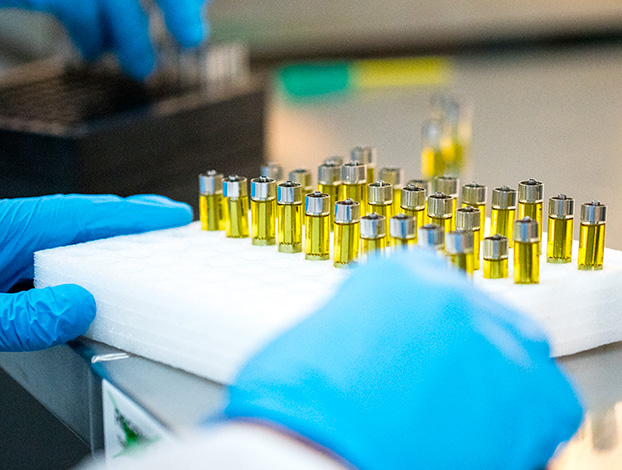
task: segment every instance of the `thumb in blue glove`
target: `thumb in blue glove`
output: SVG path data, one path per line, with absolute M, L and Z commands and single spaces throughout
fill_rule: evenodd
M 33 279 L 33 255 L 35 251 L 114 236 L 185 225 L 192 220 L 192 210 L 188 205 L 172 201 L 161 196 L 145 195 L 122 198 L 110 195 L 96 196 L 70 195 L 57 195 L 35 198 L 0 200 L 0 292 L 7 292 L 14 284 Z M 49 288 L 32 290 L 15 294 L 0 294 L 0 351 L 19 351 L 43 349 L 72 339 L 86 332 L 95 315 L 96 308 L 94 299 L 88 291 L 76 285 L 62 285 Z

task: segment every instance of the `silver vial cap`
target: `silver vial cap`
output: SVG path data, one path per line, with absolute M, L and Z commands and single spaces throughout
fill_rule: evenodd
M 492 196 L 492 208 L 497 209 L 516 209 L 517 192 L 513 189 L 506 185 L 493 189 Z
M 283 183 L 280 183 L 277 187 L 277 203 L 285 205 L 298 204 L 302 204 L 302 188 L 300 184 L 291 181 L 287 181 Z
M 457 198 L 459 191 L 459 179 L 455 177 L 449 176 L 440 176 L 434 179 L 434 184 L 435 192 L 440 192 L 449 196 Z
M 588 203 L 582 204 L 581 209 L 580 219 L 582 224 L 595 225 L 604 224 L 606 220 L 606 205 L 603 204 L 596 200 Z
M 423 226 L 418 228 L 418 244 L 423 247 L 426 247 L 434 249 L 441 249 L 444 245 L 445 235 L 444 231 L 442 227 L 436 224 L 427 224 Z
M 341 180 L 343 184 L 362 184 L 366 182 L 366 166 L 358 161 L 354 161 L 343 164 L 341 168 Z
M 523 219 L 518 219 L 514 221 L 513 232 L 513 238 L 515 242 L 528 243 L 534 243 L 539 241 L 538 226 L 537 221 L 532 219 L 528 217 L 524 217 Z
M 401 189 L 401 199 L 400 204 L 402 208 L 410 210 L 421 210 L 425 209 L 426 190 L 424 188 L 410 184 Z
M 374 239 L 381 238 L 386 236 L 386 218 L 382 215 L 376 213 L 372 213 L 360 218 L 360 232 L 361 238 L 370 239 Z
M 445 236 L 445 249 L 448 254 L 453 254 L 472 253 L 474 248 L 474 236 L 472 231 L 468 230 L 458 230 L 447 233 Z
M 465 206 L 467 207 L 460 208 L 456 210 L 456 219 L 455 223 L 457 229 L 462 230 L 479 230 L 481 225 L 480 210 L 471 206 Z
M 421 188 L 425 189 L 426 193 L 426 196 L 431 193 L 431 186 L 430 181 L 429 181 L 425 179 L 412 179 L 407 182 L 407 185 L 414 185 Z
M 247 180 L 246 178 L 241 176 L 235 175 L 228 175 L 223 181 L 223 197 L 236 198 L 244 197 L 248 195 Z
M 465 184 L 462 188 L 462 203 L 472 205 L 482 205 L 486 204 L 487 194 L 487 187 L 474 182 L 473 183 Z
M 222 193 L 223 187 L 223 175 L 219 173 L 214 170 L 210 170 L 205 173 L 199 175 L 200 194 L 205 195 L 211 195 L 215 194 Z
M 566 219 L 573 218 L 574 214 L 574 199 L 569 197 L 564 194 L 558 194 L 560 195 L 549 198 L 548 213 L 550 217 L 560 219 Z
M 543 201 L 543 184 L 532 178 L 527 180 L 520 182 L 518 186 L 518 201 L 522 203 L 537 203 Z
M 342 201 L 337 201 L 335 204 L 335 223 L 343 224 L 347 224 L 356 223 L 360 221 L 360 203 L 352 199 L 349 198 Z
M 327 185 L 339 185 L 341 181 L 341 165 L 334 164 L 330 164 L 325 162 L 318 167 L 318 184 Z
M 483 254 L 483 258 L 489 260 L 499 260 L 508 258 L 509 248 L 509 242 L 508 238 L 498 234 L 488 237 L 484 238 L 483 243 L 482 250 Z
M 276 195 L 276 183 L 274 179 L 262 176 L 251 179 L 251 199 L 255 201 L 267 201 L 275 199 Z
M 303 189 L 310 188 L 312 185 L 312 176 L 310 171 L 303 168 L 299 168 L 294 170 L 289 173 L 289 180 L 295 182 L 299 183 Z
M 399 215 L 392 216 L 389 221 L 389 232 L 391 237 L 402 239 L 414 239 L 416 231 L 416 222 L 414 217 L 404 214 L 397 214 Z
M 369 204 L 376 205 L 387 205 L 392 203 L 393 195 L 393 188 L 391 184 L 387 182 L 383 181 L 376 181 L 375 183 L 371 183 L 367 185 L 368 195 L 368 200 Z
M 327 165 L 338 166 L 340 167 L 344 162 L 344 158 L 341 156 L 330 156 L 325 159 L 323 163 Z
M 284 171 L 282 166 L 276 163 L 271 162 L 260 166 L 260 175 L 266 177 L 274 179 L 276 182 L 284 180 Z
M 452 216 L 453 206 L 453 198 L 440 192 L 437 192 L 429 196 L 428 201 L 428 205 L 427 210 L 428 216 L 438 218 L 449 218 Z
M 403 184 L 405 179 L 404 174 L 404 169 L 395 167 L 385 167 L 380 170 L 379 178 L 383 181 L 390 183 L 394 188 L 400 188 Z
M 314 192 L 306 195 L 305 198 L 306 203 L 305 207 L 305 211 L 307 215 L 314 216 L 326 216 L 330 214 L 330 196 L 326 194 L 319 191 Z
M 351 162 L 357 161 L 362 163 L 368 166 L 375 166 L 377 161 L 377 153 L 375 147 L 371 146 L 357 146 L 351 150 L 350 154 L 350 158 Z

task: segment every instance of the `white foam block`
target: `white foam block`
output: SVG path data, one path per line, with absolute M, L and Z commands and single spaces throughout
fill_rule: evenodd
M 94 294 L 97 304 L 97 317 L 86 336 L 139 355 L 177 367 L 222 383 L 230 383 L 239 369 L 250 356 L 277 335 L 317 309 L 331 297 L 349 272 L 334 268 L 331 261 L 305 261 L 303 254 L 282 254 L 274 247 L 253 247 L 248 239 L 226 239 L 223 232 L 203 232 L 197 222 L 185 227 L 114 238 L 42 251 L 35 254 L 35 286 L 40 287 L 69 283 L 79 284 Z M 475 285 L 537 319 L 549 334 L 554 355 L 566 355 L 622 339 L 622 323 L 619 319 L 622 305 L 622 252 L 606 249 L 605 268 L 597 272 L 577 271 L 576 262 L 558 266 L 541 262 L 541 284 L 528 286 L 514 285 L 511 278 L 500 280 L 485 280 L 478 271 L 474 279 Z

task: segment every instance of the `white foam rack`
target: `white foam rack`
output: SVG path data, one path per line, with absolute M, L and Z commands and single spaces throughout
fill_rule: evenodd
M 230 383 L 246 360 L 270 340 L 321 306 L 331 297 L 350 271 L 333 268 L 332 261 L 304 261 L 304 254 L 280 254 L 275 247 L 256 247 L 247 239 L 227 239 L 222 232 L 204 232 L 196 221 L 188 226 L 135 235 L 123 236 L 37 252 L 35 256 L 35 287 L 42 287 L 70 283 L 80 284 L 93 294 L 97 303 L 97 316 L 86 336 L 129 352 L 167 364 L 222 383 Z M 543 255 L 540 264 L 540 285 L 515 285 L 511 280 L 512 269 L 510 261 L 510 279 L 484 280 L 479 270 L 474 277 L 475 286 L 533 316 L 548 333 L 554 356 L 566 355 L 622 339 L 622 252 L 606 248 L 604 270 L 594 272 L 579 271 L 576 266 L 577 248 L 575 240 L 573 263 L 563 265 L 546 263 Z

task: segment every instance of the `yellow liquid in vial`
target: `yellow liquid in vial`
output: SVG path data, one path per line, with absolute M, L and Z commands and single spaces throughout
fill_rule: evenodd
M 318 190 L 323 193 L 328 194 L 330 198 L 329 206 L 331 209 L 329 217 L 330 217 L 331 231 L 333 230 L 334 218 L 334 210 L 335 204 L 338 200 L 339 192 L 339 185 L 330 185 L 318 184 Z
M 581 270 L 601 270 L 603 266 L 605 231 L 605 223 L 597 225 L 580 224 L 578 267 Z
M 431 224 L 435 224 L 438 225 L 442 227 L 445 233 L 449 233 L 452 229 L 452 221 L 453 217 L 444 218 L 440 218 L 429 216 L 428 217 L 428 218 Z
M 490 234 L 491 236 L 497 234 L 508 238 L 508 245 L 510 249 L 513 245 L 513 225 L 515 218 L 515 209 L 497 209 L 493 207 L 491 214 L 491 221 Z
M 483 263 L 483 277 L 487 279 L 496 279 L 507 278 L 509 274 L 508 264 L 508 258 L 505 258 L 497 260 L 489 260 L 484 258 Z
M 448 254 L 448 258 L 451 265 L 458 270 L 464 273 L 468 277 L 472 277 L 474 269 L 474 260 L 473 253 L 458 253 L 456 254 Z
M 330 253 L 330 219 L 328 215 L 324 216 L 314 216 L 306 215 L 305 234 L 305 259 L 310 260 L 325 260 L 329 259 Z
M 529 217 L 533 220 L 537 221 L 538 225 L 538 237 L 540 241 L 538 244 L 539 253 L 541 253 L 542 228 L 543 206 L 542 202 L 532 203 L 524 203 L 518 202 L 518 219 L 521 219 L 525 217 Z
M 416 246 L 417 241 L 416 238 L 411 238 L 407 239 L 390 237 L 390 245 L 394 247 L 397 250 L 407 250 Z
M 277 204 L 278 226 L 278 252 L 297 253 L 302 251 L 302 217 L 303 211 L 301 202 L 298 204 Z
M 341 201 L 345 200 L 349 198 L 354 200 L 360 203 L 361 207 L 360 208 L 361 214 L 366 214 L 366 205 L 366 188 L 364 184 L 342 184 L 339 188 L 339 200 Z M 333 209 L 334 211 L 334 204 Z
M 422 152 L 422 178 L 430 180 L 437 176 L 441 176 L 445 174 L 445 158 L 441 149 L 429 147 L 425 147 Z
M 375 182 L 376 181 L 375 172 L 375 166 L 369 165 L 369 163 L 366 167 L 366 184 L 370 184 Z
M 370 258 L 376 256 L 382 256 L 386 247 L 386 236 L 379 238 L 373 239 L 369 239 L 361 238 L 361 253 L 366 255 L 366 258 Z
M 225 228 L 226 236 L 232 238 L 245 238 L 249 236 L 248 205 L 248 197 L 244 196 L 236 199 L 230 198 L 226 198 L 225 214 Z
M 199 196 L 200 218 L 202 230 L 211 231 L 223 230 L 224 226 L 222 219 L 222 194 L 218 194 L 202 195 Z
M 473 253 L 474 263 L 473 267 L 475 271 L 480 269 L 480 259 L 481 237 L 481 230 L 472 230 L 474 237 L 474 244 Z
M 359 253 L 360 223 L 344 224 L 336 223 L 334 228 L 335 236 L 334 240 L 333 263 L 334 267 L 345 268 L 350 267 L 355 263 Z
M 558 219 L 560 218 L 548 217 L 547 249 L 547 262 L 554 263 L 567 263 L 571 262 L 572 254 L 573 228 L 573 218 Z
M 517 284 L 532 284 L 539 283 L 539 256 L 538 243 L 530 243 L 516 242 L 514 248 L 514 282 Z
M 401 208 L 401 212 L 407 215 L 414 217 L 416 222 L 415 233 L 415 243 L 417 240 L 417 233 L 419 227 L 425 225 L 425 209 L 419 210 L 413 210 Z
M 385 217 L 387 226 L 389 225 L 389 220 L 392 215 L 392 204 L 377 205 L 373 204 L 368 204 L 368 213 L 375 213 L 381 215 Z
M 274 245 L 276 242 L 276 199 L 268 201 L 257 201 L 251 200 L 251 232 L 252 244 L 256 246 L 261 246 Z
M 393 192 L 392 213 L 393 215 L 398 214 L 402 212 L 401 205 L 401 188 L 395 188 L 394 186 Z

